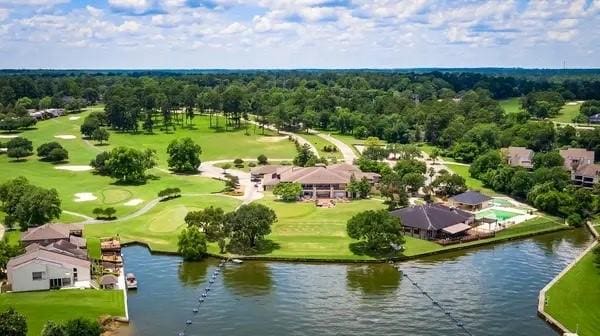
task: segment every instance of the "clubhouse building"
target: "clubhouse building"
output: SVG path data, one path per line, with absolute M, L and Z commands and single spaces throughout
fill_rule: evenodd
M 319 165 L 312 167 L 301 167 L 278 165 L 267 165 L 254 168 L 251 172 L 251 177 L 253 181 L 262 181 L 263 190 L 271 190 L 279 183 L 286 182 L 299 183 L 302 187 L 302 194 L 298 196 L 307 199 L 339 199 L 352 198 L 352 194 L 346 190 L 353 177 L 358 181 L 365 179 L 372 185 L 378 183 L 380 175 L 375 173 L 363 172 L 357 167 L 353 165 L 344 163 L 327 166 L 323 165 Z

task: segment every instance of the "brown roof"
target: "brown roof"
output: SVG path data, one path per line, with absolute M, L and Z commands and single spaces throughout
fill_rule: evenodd
M 590 177 L 594 177 L 600 174 L 600 165 L 594 164 L 585 164 L 583 165 L 578 167 L 576 174 L 583 176 Z
M 7 269 L 11 269 L 33 261 L 39 261 L 58 264 L 74 265 L 84 267 L 90 267 L 90 262 L 86 260 L 63 253 L 51 249 L 45 248 L 39 245 L 35 244 L 28 248 L 24 254 L 10 259 L 7 265 Z
M 524 147 L 514 147 L 512 146 L 505 149 L 504 150 L 506 154 L 507 155 L 512 158 L 518 159 L 522 159 L 523 158 L 531 160 L 533 156 L 534 152 L 531 150 Z
M 39 227 L 31 228 L 22 236 L 21 240 L 25 242 L 30 241 L 48 240 L 63 239 L 68 239 L 71 231 L 81 230 L 83 228 L 81 226 L 69 224 L 63 224 L 51 223 L 49 224 L 45 224 Z
M 281 167 L 283 166 L 279 165 L 262 165 L 264 166 L 259 166 L 252 169 L 251 169 L 250 173 L 254 175 L 270 174 L 274 173 Z
M 295 182 L 303 184 L 342 184 L 349 183 L 352 175 L 357 179 L 365 178 L 372 180 L 380 175 L 373 173 L 363 173 L 358 167 L 345 163 L 341 163 L 328 166 L 300 167 L 281 166 L 273 171 L 274 176 L 270 176 L 272 174 L 267 172 L 263 181 L 263 185 L 274 185 L 280 182 Z
M 564 159 L 564 164 L 566 168 L 570 170 L 572 169 L 571 165 L 571 161 L 574 160 L 580 161 L 580 165 L 583 164 L 590 164 L 594 163 L 595 158 L 594 151 L 589 151 L 583 148 L 569 148 L 564 150 L 560 150 L 559 153 Z

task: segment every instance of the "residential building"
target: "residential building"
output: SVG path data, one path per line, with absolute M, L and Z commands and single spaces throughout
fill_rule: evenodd
M 85 246 L 85 240 L 81 238 L 83 227 L 79 225 L 67 224 L 51 223 L 28 229 L 28 231 L 24 233 L 21 239 L 22 243 L 26 246 L 35 243 L 44 246 L 63 240 L 69 241 L 78 246 Z
M 390 214 L 400 219 L 406 234 L 428 240 L 450 238 L 465 235 L 471 229 L 471 225 L 475 220 L 474 215 L 468 212 L 455 208 L 451 208 L 441 204 L 424 204 L 426 205 L 412 206 L 391 211 Z
M 585 164 L 580 166 L 575 170 L 571 172 L 571 180 L 574 184 L 579 185 L 585 187 L 591 187 L 600 180 L 600 165 L 594 164 Z
M 505 157 L 508 165 L 515 167 L 521 167 L 529 169 L 533 168 L 533 158 L 534 154 L 533 150 L 528 149 L 524 147 L 514 147 L 510 146 L 512 147 L 504 148 L 501 150 Z
M 452 207 L 454 207 L 469 211 L 476 211 L 480 210 L 489 206 L 489 202 L 491 198 L 485 195 L 475 191 L 469 191 L 453 196 L 448 199 L 448 204 Z
M 89 287 L 89 283 L 91 279 L 91 263 L 87 259 L 85 251 L 67 241 L 55 242 L 45 246 L 35 243 L 28 245 L 24 254 L 13 258 L 8 261 L 7 268 L 8 282 L 14 292 L 27 291 L 46 290 L 67 287 Z
M 595 160 L 594 152 L 587 150 L 583 148 L 567 148 L 569 149 L 560 150 L 559 153 L 564 159 L 564 166 L 567 170 L 572 172 L 578 170 L 581 166 L 593 164 Z
M 350 198 L 353 196 L 347 191 L 347 187 L 354 175 L 355 180 L 367 179 L 372 186 L 379 181 L 379 174 L 366 172 L 362 172 L 358 167 L 350 164 L 343 163 L 329 166 L 321 165 L 310 167 L 280 166 L 269 166 L 257 167 L 251 171 L 252 178 L 257 179 L 262 179 L 263 190 L 272 190 L 278 183 L 285 182 L 301 183 L 303 189 L 301 197 L 313 199 L 322 198 L 334 199 L 335 198 Z
M 595 114 L 588 117 L 588 122 L 592 124 L 599 124 L 600 122 L 600 114 Z

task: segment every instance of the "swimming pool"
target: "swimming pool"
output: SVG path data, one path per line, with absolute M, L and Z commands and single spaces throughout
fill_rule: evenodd
M 494 208 L 490 208 L 482 211 L 476 214 L 475 217 L 478 219 L 482 218 L 486 218 L 495 219 L 499 221 L 503 221 L 519 215 L 521 215 L 521 213 L 517 212 L 513 212 L 506 210 Z

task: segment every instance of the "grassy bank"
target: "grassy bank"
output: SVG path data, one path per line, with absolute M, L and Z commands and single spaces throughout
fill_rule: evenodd
M 60 322 L 80 317 L 83 318 L 96 319 L 102 315 L 121 316 L 125 316 L 124 299 L 122 290 L 101 291 L 95 290 L 60 290 L 54 291 L 0 294 L 0 311 L 6 310 L 8 307 L 12 307 L 27 318 L 28 330 L 28 335 L 33 336 L 39 336 L 45 323 L 49 320 Z
M 572 331 L 578 331 L 578 335 L 583 336 L 597 336 L 600 329 L 600 269 L 594 263 L 594 254 L 592 250 L 586 255 L 548 290 L 546 294 L 546 300 L 545 311 L 560 322 L 566 327 Z
M 85 236 L 94 238 L 110 237 L 118 235 L 123 243 L 138 242 L 146 244 L 154 251 L 171 252 L 177 252 L 177 238 L 179 233 L 185 226 L 184 218 L 188 212 L 202 209 L 211 206 L 219 207 L 223 208 L 226 212 L 234 209 L 241 203 L 238 200 L 230 197 L 215 195 L 206 195 L 204 196 L 185 196 L 164 202 L 161 202 L 145 214 L 127 221 L 110 223 L 92 224 L 86 225 L 84 231 Z
M 496 195 L 497 193 L 490 189 L 483 186 L 483 182 L 477 179 L 471 177 L 469 171 L 469 165 L 464 165 L 449 163 L 444 164 L 451 170 L 455 173 L 465 178 L 466 184 L 469 189 L 474 190 L 478 190 L 483 192 L 489 195 Z

